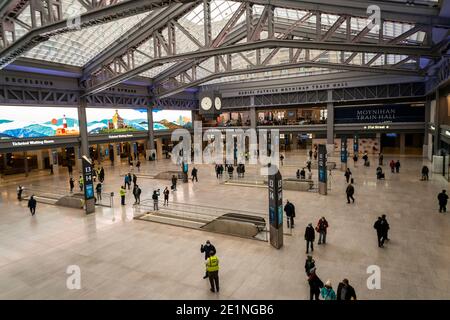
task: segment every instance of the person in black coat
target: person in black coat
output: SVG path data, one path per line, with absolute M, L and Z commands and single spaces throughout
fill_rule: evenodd
M 351 183 L 347 186 L 346 190 L 347 200 L 349 204 L 351 199 L 352 200 L 354 204 L 355 200 L 353 196 L 354 194 L 354 188 L 352 184 Z
M 287 202 L 284 208 L 287 218 L 287 224 L 288 228 L 294 228 L 295 209 L 295 206 L 287 200 Z
M 210 255 L 210 253 L 213 255 L 217 254 L 216 253 L 216 248 L 213 246 L 209 240 L 207 240 L 205 245 L 202 244 L 200 250 L 203 253 L 205 253 L 205 260 L 207 260 Z M 202 278 L 204 279 L 208 278 L 208 274 L 206 270 L 205 276 Z
M 198 171 L 197 168 L 194 167 L 191 172 L 192 182 L 194 182 L 194 178 L 196 182 L 198 182 L 198 178 L 197 175 Z
M 357 300 L 356 293 L 353 287 L 349 285 L 349 283 L 348 279 L 344 279 L 341 283 L 339 283 L 337 290 L 337 300 Z
M 32 195 L 29 200 L 28 203 L 28 208 L 29 208 L 32 215 L 33 217 L 35 214 L 35 213 L 37 202 L 34 198 L 34 195 Z
M 439 212 L 446 212 L 446 208 L 449 196 L 446 194 L 446 190 L 444 190 L 438 195 L 439 207 Z
M 309 247 L 311 247 L 311 251 L 313 251 L 313 245 L 315 238 L 315 231 L 313 226 L 312 223 L 309 223 L 305 230 L 305 234 L 304 237 L 306 241 L 306 252 L 308 255 L 309 251 Z
M 382 232 L 383 242 L 385 241 L 389 241 L 390 239 L 388 237 L 388 232 L 390 228 L 389 224 L 386 218 L 386 216 L 384 213 L 381 218 L 382 218 Z
M 429 179 L 429 168 L 427 166 L 423 166 L 421 173 L 422 173 L 422 181 L 428 181 Z
M 317 276 L 316 272 L 316 268 L 314 267 L 311 271 L 311 272 L 308 278 L 308 282 L 310 287 L 310 300 L 313 300 L 315 297 L 315 300 L 319 300 L 321 287 L 322 289 L 324 285 L 322 280 Z
M 380 248 L 383 247 L 384 242 L 383 235 L 383 231 L 382 218 L 380 217 L 379 216 L 377 220 L 374 224 L 374 226 L 373 226 L 377 233 L 378 245 Z

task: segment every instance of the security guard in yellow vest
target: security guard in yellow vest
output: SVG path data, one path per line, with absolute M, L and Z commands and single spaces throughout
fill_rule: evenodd
M 125 205 L 125 200 L 126 190 L 124 186 L 121 186 L 119 193 L 121 198 L 121 205 Z
M 219 260 L 214 251 L 212 252 L 211 252 L 207 260 L 206 261 L 206 269 L 209 279 L 211 287 L 210 291 L 215 292 L 215 291 L 219 292 Z

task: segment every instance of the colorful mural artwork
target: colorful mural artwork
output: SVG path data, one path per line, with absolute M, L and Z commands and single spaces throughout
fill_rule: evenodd
M 186 129 L 192 128 L 192 122 L 191 111 L 173 110 L 153 110 L 154 130 L 173 130 L 181 128 L 188 128 Z
M 66 136 L 78 136 L 79 132 L 78 113 L 76 108 L 40 107 L 3 106 L 0 109 L 0 140 L 11 139 L 21 139 Z
M 143 131 L 148 131 L 147 109 L 118 109 L 96 108 L 86 108 L 87 126 L 87 130 L 89 135 L 104 134 L 119 133 Z

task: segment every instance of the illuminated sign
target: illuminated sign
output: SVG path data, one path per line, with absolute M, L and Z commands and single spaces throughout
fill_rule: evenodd
M 247 90 L 239 91 L 237 95 L 256 95 L 280 93 L 297 92 L 317 90 L 325 90 L 330 89 L 343 88 L 348 87 L 348 82 L 338 82 L 336 83 L 329 83 L 323 84 L 307 85 L 297 86 L 273 88 L 263 89 L 251 90 Z
M 371 125 L 367 126 L 362 127 L 366 130 L 381 130 L 388 129 L 391 127 L 388 125 Z
M 154 130 L 173 130 L 183 128 L 192 128 L 192 115 L 191 111 L 181 110 L 154 110 L 152 115 L 154 124 L 153 123 Z
M 147 131 L 148 129 L 147 109 L 120 109 L 98 108 L 86 108 L 87 130 L 89 135 L 110 134 L 112 138 L 114 138 L 112 134 L 125 134 L 132 132 Z

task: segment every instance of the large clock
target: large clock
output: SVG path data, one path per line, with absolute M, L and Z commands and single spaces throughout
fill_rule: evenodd
M 205 111 L 209 111 L 212 108 L 213 102 L 211 98 L 207 96 L 206 96 L 202 98 L 200 104 L 201 109 Z
M 214 101 L 215 109 L 217 110 L 221 110 L 222 104 L 221 97 L 217 96 L 216 96 Z

